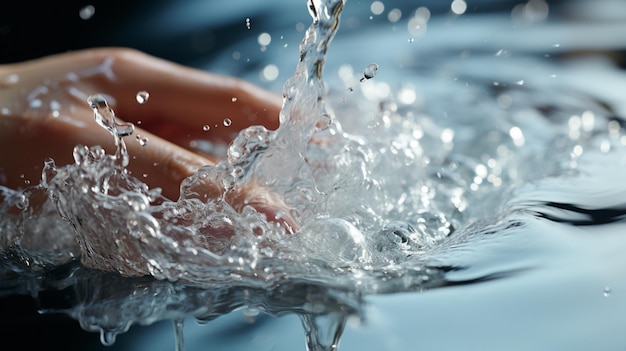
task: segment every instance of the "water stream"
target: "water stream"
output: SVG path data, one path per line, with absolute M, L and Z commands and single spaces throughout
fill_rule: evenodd
M 87 102 L 94 110 L 95 122 L 110 132 L 118 151 L 107 155 L 100 146 L 75 146 L 73 164 L 59 165 L 47 159 L 40 183 L 19 191 L 0 187 L 0 295 L 29 294 L 38 300 L 41 313 L 65 313 L 76 319 L 84 330 L 100 332 L 103 345 L 111 345 L 134 325 L 149 325 L 165 320 L 174 321 L 175 350 L 185 349 L 185 320 L 206 324 L 240 310 L 253 325 L 263 315 L 278 317 L 297 315 L 302 323 L 307 351 L 336 350 L 349 323 L 372 320 L 367 298 L 485 284 L 525 274 L 539 267 L 550 267 L 541 252 L 548 249 L 555 258 L 570 245 L 575 253 L 586 252 L 579 241 L 562 239 L 585 228 L 616 226 L 619 233 L 626 213 L 624 112 L 626 95 L 613 100 L 589 82 L 580 84 L 576 77 L 608 75 L 624 88 L 626 76 L 603 59 L 581 60 L 562 65 L 502 48 L 484 53 L 453 55 L 433 66 L 424 64 L 423 56 L 401 59 L 414 76 L 385 76 L 385 64 L 373 61 L 357 69 L 344 64 L 326 81 L 324 67 L 345 6 L 357 5 L 338 0 L 309 0 L 306 5 L 313 20 L 301 41 L 296 71 L 284 84 L 280 127 L 273 132 L 257 125 L 242 131 L 227 149 L 223 162 L 202 168 L 182 183 L 180 199 L 168 199 L 125 171 L 130 161 L 124 143 L 135 142 L 132 125 L 118 123 L 104 96 L 92 95 Z M 268 215 L 250 203 L 239 207 L 232 204 L 233 195 L 253 182 L 285 203 L 285 210 Z M 428 10 L 420 6 L 409 18 L 412 37 L 401 39 L 410 44 L 430 20 Z M 607 297 L 624 284 L 599 287 Z M 626 248 L 625 241 L 617 239 L 613 249 Z M 298 226 L 283 225 L 288 217 Z

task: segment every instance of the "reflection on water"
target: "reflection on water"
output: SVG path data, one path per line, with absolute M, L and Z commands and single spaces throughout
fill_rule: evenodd
M 229 164 L 207 173 L 235 183 L 253 174 L 286 198 L 302 228 L 289 237 L 265 222 L 253 211 L 243 215 L 216 207 L 209 208 L 237 223 L 238 234 L 227 243 L 214 241 L 202 250 L 203 259 L 192 260 L 165 240 L 158 241 L 160 251 L 139 246 L 141 256 L 153 258 L 148 273 L 159 279 L 145 277 L 129 278 L 85 267 L 70 259 L 77 249 L 69 242 L 52 250 L 37 244 L 37 235 L 21 246 L 12 246 L 16 226 L 38 235 L 67 237 L 69 227 L 44 232 L 36 220 L 14 221 L 12 204 L 28 208 L 19 194 L 3 191 L 2 295 L 25 294 L 36 296 L 43 313 L 62 312 L 79 321 L 84 330 L 100 331 L 103 344 L 136 349 L 197 349 L 299 349 L 306 343 L 311 350 L 353 349 L 471 349 L 623 349 L 619 327 L 624 325 L 623 234 L 626 210 L 623 117 L 626 107 L 626 77 L 612 59 L 625 44 L 612 34 L 624 26 L 623 18 L 600 24 L 593 19 L 570 21 L 553 13 L 574 18 L 582 4 L 565 8 L 534 0 L 510 8 L 506 15 L 472 15 L 470 2 L 454 0 L 447 14 L 436 16 L 424 6 L 402 11 L 391 3 L 373 2 L 361 21 L 387 19 L 370 31 L 366 25 L 355 26 L 350 7 L 362 9 L 363 4 L 347 2 L 341 30 L 329 48 L 325 83 L 318 78 L 326 49 L 306 51 L 306 44 L 328 43 L 333 34 L 332 1 L 311 8 L 312 16 L 321 16 L 319 31 L 307 33 L 302 64 L 285 86 L 286 105 L 277 135 L 253 129 L 230 149 Z M 133 325 L 148 325 L 173 319 L 176 339 L 167 345 L 146 334 L 139 344 L 123 339 Z M 133 197 L 121 198 L 133 207 L 147 208 L 152 195 L 130 180 L 124 180 Z M 152 235 L 182 228 L 143 217 L 133 228 L 153 228 Z M 151 211 L 171 219 L 189 204 L 180 202 Z M 274 74 L 258 67 L 242 73 L 264 85 Z M 289 67 L 295 58 L 276 55 L 260 66 Z M 38 214 L 57 219 L 56 207 L 30 208 Z M 240 62 L 231 49 L 212 63 Z M 103 264 L 96 255 L 91 267 L 119 270 L 117 262 Z M 50 165 L 47 177 L 76 170 Z M 124 261 L 124 274 L 140 267 L 136 261 Z M 270 48 L 271 40 L 254 37 L 256 44 Z M 30 270 L 23 263 L 47 268 L 52 261 L 54 269 Z M 73 219 L 70 206 L 61 206 L 61 213 Z M 297 315 L 304 329 L 289 322 Z M 620 7 L 618 2 L 602 2 L 607 7 Z M 248 235 L 252 224 L 259 235 Z M 190 224 L 206 224 L 199 217 Z M 606 35 L 595 41 L 597 30 Z M 209 324 L 196 327 L 192 320 Z

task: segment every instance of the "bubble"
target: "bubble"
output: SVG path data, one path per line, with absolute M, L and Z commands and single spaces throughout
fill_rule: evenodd
M 202 130 L 205 131 L 205 132 L 210 130 L 211 129 L 209 125 L 208 124 L 204 124 L 206 125 L 203 125 Z
M 79 15 L 81 19 L 86 20 L 91 19 L 95 13 L 95 7 L 91 5 L 89 5 L 82 7 L 79 11 Z
M 603 290 L 603 296 L 605 297 L 609 297 L 612 291 L 611 287 L 607 286 L 605 286 Z
M 361 82 L 365 80 L 367 80 L 373 78 L 376 74 L 379 68 L 379 66 L 378 65 L 374 63 L 375 64 L 371 64 L 366 67 L 363 72 L 363 76 L 360 80 Z
M 319 130 L 324 130 L 329 128 L 332 123 L 333 119 L 331 118 L 333 117 L 328 114 L 323 114 L 318 120 L 316 124 L 316 128 Z
M 147 102 L 149 98 L 149 93 L 146 91 L 138 91 L 136 95 L 136 100 L 139 104 L 143 104 Z
M 251 29 L 251 20 L 250 18 L 246 18 L 245 21 L 246 28 L 249 30 Z
M 229 118 L 225 118 L 223 121 L 223 125 L 227 127 L 232 125 L 232 120 Z
M 238 101 L 238 98 L 236 97 L 232 97 L 231 101 L 233 102 L 233 103 Z

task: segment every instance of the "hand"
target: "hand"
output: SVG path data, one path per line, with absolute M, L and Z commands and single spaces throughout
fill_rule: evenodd
M 217 159 L 194 151 L 190 141 L 201 139 L 227 143 L 242 129 L 252 125 L 263 125 L 269 129 L 277 128 L 281 97 L 239 79 L 217 75 L 168 62 L 131 49 L 119 48 L 99 48 L 66 53 L 25 62 L 0 66 L 0 185 L 17 189 L 39 181 L 44 160 L 52 157 L 58 166 L 73 162 L 72 151 L 75 145 L 100 145 L 111 154 L 115 150 L 112 136 L 94 121 L 93 112 L 87 102 L 88 95 L 99 94 L 106 96 L 118 119 L 135 124 L 135 136 L 148 142 L 146 147 L 132 137 L 125 138 L 131 160 L 128 170 L 151 187 L 161 187 L 166 198 L 177 199 L 181 181 L 202 166 L 213 164 Z M 266 190 L 251 185 L 241 189 L 232 199 L 237 202 L 244 198 L 270 217 L 284 204 Z M 143 105 L 136 100 L 137 92 L 149 92 L 149 98 Z M 233 123 L 229 126 L 224 125 L 225 117 Z M 210 127 L 209 132 L 202 128 L 206 125 Z

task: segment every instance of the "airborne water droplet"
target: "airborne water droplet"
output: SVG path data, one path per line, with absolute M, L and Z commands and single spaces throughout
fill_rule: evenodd
M 148 138 L 144 137 L 142 137 L 138 134 L 137 133 L 136 139 L 140 144 L 142 146 L 146 146 L 148 142 Z
M 87 5 L 80 9 L 79 14 L 80 18 L 84 20 L 88 20 L 88 19 L 92 18 L 95 13 L 95 7 L 91 5 Z
M 139 104 L 143 104 L 147 102 L 149 98 L 149 93 L 146 91 L 138 91 L 136 95 L 136 99 Z
M 378 65 L 374 63 L 375 64 L 371 64 L 366 67 L 363 72 L 363 76 L 360 80 L 361 82 L 365 80 L 367 80 L 373 78 L 376 74 L 378 70 Z

